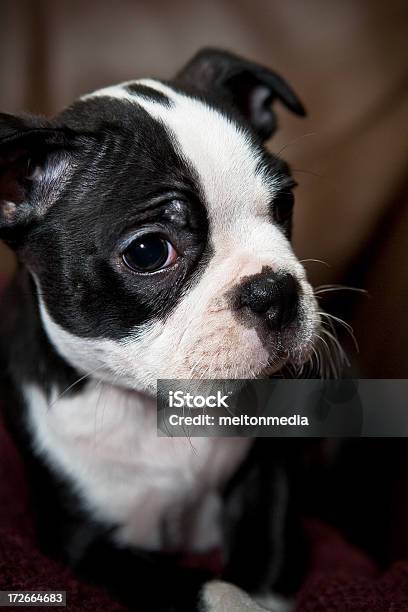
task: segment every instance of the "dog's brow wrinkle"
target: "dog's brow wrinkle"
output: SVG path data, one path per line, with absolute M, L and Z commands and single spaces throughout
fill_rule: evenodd
M 134 82 L 135 87 L 140 86 L 152 89 L 168 98 L 174 103 L 170 106 L 166 107 L 135 93 L 133 102 L 137 101 L 153 118 L 161 122 L 169 131 L 176 147 L 198 175 L 210 219 L 214 228 L 220 226 L 226 229 L 232 225 L 237 216 L 241 217 L 266 211 L 270 200 L 278 189 L 281 178 L 277 171 L 275 180 L 262 166 L 262 155 L 244 128 L 219 110 L 202 101 L 179 91 L 174 90 L 168 85 L 152 79 L 143 79 Z M 115 89 L 113 95 L 121 95 Z
M 167 106 L 171 106 L 174 104 L 168 95 L 154 88 L 149 85 L 143 84 L 138 81 L 135 81 L 123 86 L 125 90 L 133 95 L 141 97 L 153 102 Z
M 233 219 L 238 215 L 253 214 L 267 208 L 269 202 L 279 188 L 282 177 L 278 171 L 273 175 L 265 168 L 260 151 L 253 143 L 248 133 L 232 119 L 208 104 L 187 94 L 173 89 L 168 85 L 153 79 L 138 79 L 98 90 L 82 98 L 82 100 L 98 97 L 110 97 L 138 104 L 155 119 L 161 122 L 168 129 L 175 146 L 188 161 L 199 177 L 210 217 L 215 225 L 221 223 L 224 227 L 226 220 Z M 163 99 L 169 101 L 163 104 Z
M 129 101 L 133 103 L 138 103 L 137 97 L 144 98 L 153 103 L 170 106 L 173 102 L 172 98 L 173 90 L 169 87 L 159 82 L 152 79 L 140 79 L 127 81 L 114 85 L 108 86 L 84 95 L 79 98 L 82 102 L 93 98 L 102 97 L 109 97 Z

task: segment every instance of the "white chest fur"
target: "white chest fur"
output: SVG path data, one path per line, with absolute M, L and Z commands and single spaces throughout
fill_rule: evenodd
M 118 524 L 116 535 L 119 542 L 154 550 L 171 549 L 202 551 L 217 545 L 220 535 L 219 515 L 220 507 L 219 488 L 234 472 L 249 448 L 250 440 L 235 438 L 166 438 L 157 436 L 155 400 L 144 396 L 99 382 L 91 382 L 80 393 L 48 401 L 38 387 L 26 386 L 25 393 L 36 451 L 69 478 L 84 504 L 99 520 Z

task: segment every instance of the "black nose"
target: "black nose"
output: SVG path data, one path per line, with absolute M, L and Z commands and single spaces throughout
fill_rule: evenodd
M 240 307 L 247 307 L 253 312 L 263 317 L 270 328 L 276 331 L 281 330 L 292 322 L 297 314 L 298 306 L 299 286 L 297 281 L 290 273 L 268 271 L 252 276 L 242 285 L 239 300 Z

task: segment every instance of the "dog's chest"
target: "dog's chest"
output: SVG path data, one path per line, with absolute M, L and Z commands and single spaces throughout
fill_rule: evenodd
M 151 549 L 203 551 L 219 544 L 221 500 L 219 494 L 220 487 L 234 472 L 243 459 L 249 447 L 249 439 L 227 438 L 166 438 L 157 436 L 155 400 L 100 383 L 92 383 L 79 394 L 52 400 L 48 404 L 41 390 L 32 386 L 25 388 L 25 396 L 29 409 L 29 417 L 36 449 L 49 463 L 68 477 L 85 505 L 97 519 L 118 525 L 115 536 L 119 542 Z

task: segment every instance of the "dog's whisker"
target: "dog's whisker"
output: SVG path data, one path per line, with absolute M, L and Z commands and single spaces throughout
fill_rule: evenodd
M 103 392 L 104 392 L 104 388 L 103 386 L 104 382 L 101 378 L 97 383 L 96 388 L 100 387 L 99 388 L 99 393 L 97 401 L 95 406 L 94 423 L 94 442 L 96 445 L 96 440 L 98 432 L 98 418 L 99 406 Z M 103 418 L 100 424 L 100 431 L 104 430 L 103 429 Z M 103 413 L 102 416 L 103 417 Z
M 197 360 L 193 366 L 190 370 L 189 374 L 190 378 L 193 378 L 194 373 L 197 367 L 205 360 L 206 356 L 207 355 L 201 355 Z
M 349 291 L 358 293 L 366 295 L 369 295 L 367 290 L 360 288 L 343 285 L 337 284 L 327 284 L 325 285 L 321 285 L 314 288 L 314 294 L 317 296 L 326 293 L 338 291 Z
M 338 323 L 349 331 L 353 331 L 352 326 L 342 319 L 330 313 L 323 311 L 319 311 L 318 314 L 322 317 L 327 317 L 330 321 L 332 320 Z
M 335 377 L 338 377 L 340 373 L 339 370 L 339 365 L 335 358 L 332 347 L 330 347 L 326 339 L 321 336 L 318 333 L 317 336 L 321 343 L 322 348 L 324 351 L 325 357 L 321 356 L 321 363 L 325 365 L 323 378 L 330 377 L 331 372 Z M 322 329 L 322 333 L 324 333 Z
M 325 176 L 317 172 L 309 170 L 299 169 L 294 167 L 293 166 L 292 171 L 295 175 L 296 173 L 307 174 L 317 178 L 325 178 Z
M 298 261 L 303 264 L 304 263 L 313 262 L 320 263 L 324 265 L 329 268 L 332 266 L 327 262 L 323 260 L 314 258 L 306 258 L 308 259 L 303 259 Z
M 302 135 L 288 142 L 280 148 L 276 154 L 277 155 L 279 156 L 285 149 L 296 144 L 301 141 L 312 136 L 316 136 L 318 134 L 315 132 L 310 132 Z
M 76 380 L 57 396 L 57 398 L 52 401 L 48 408 L 50 411 L 54 406 L 59 401 L 74 388 L 79 384 L 87 379 L 94 374 L 99 370 L 103 369 L 105 366 L 101 365 L 96 368 L 85 374 Z
M 319 315 L 327 319 L 328 324 L 329 323 L 331 328 L 334 334 L 336 331 L 333 322 L 336 322 L 344 328 L 351 338 L 354 344 L 357 354 L 359 351 L 359 347 L 358 342 L 355 336 L 352 326 L 342 319 L 341 318 L 326 312 L 321 311 L 323 312 L 319 312 Z
M 338 350 L 338 354 L 341 358 L 343 363 L 349 367 L 351 366 L 351 365 L 346 353 L 340 343 L 340 342 L 336 336 L 330 332 L 323 326 L 321 327 L 321 331 L 325 336 L 326 338 L 330 338 Z

